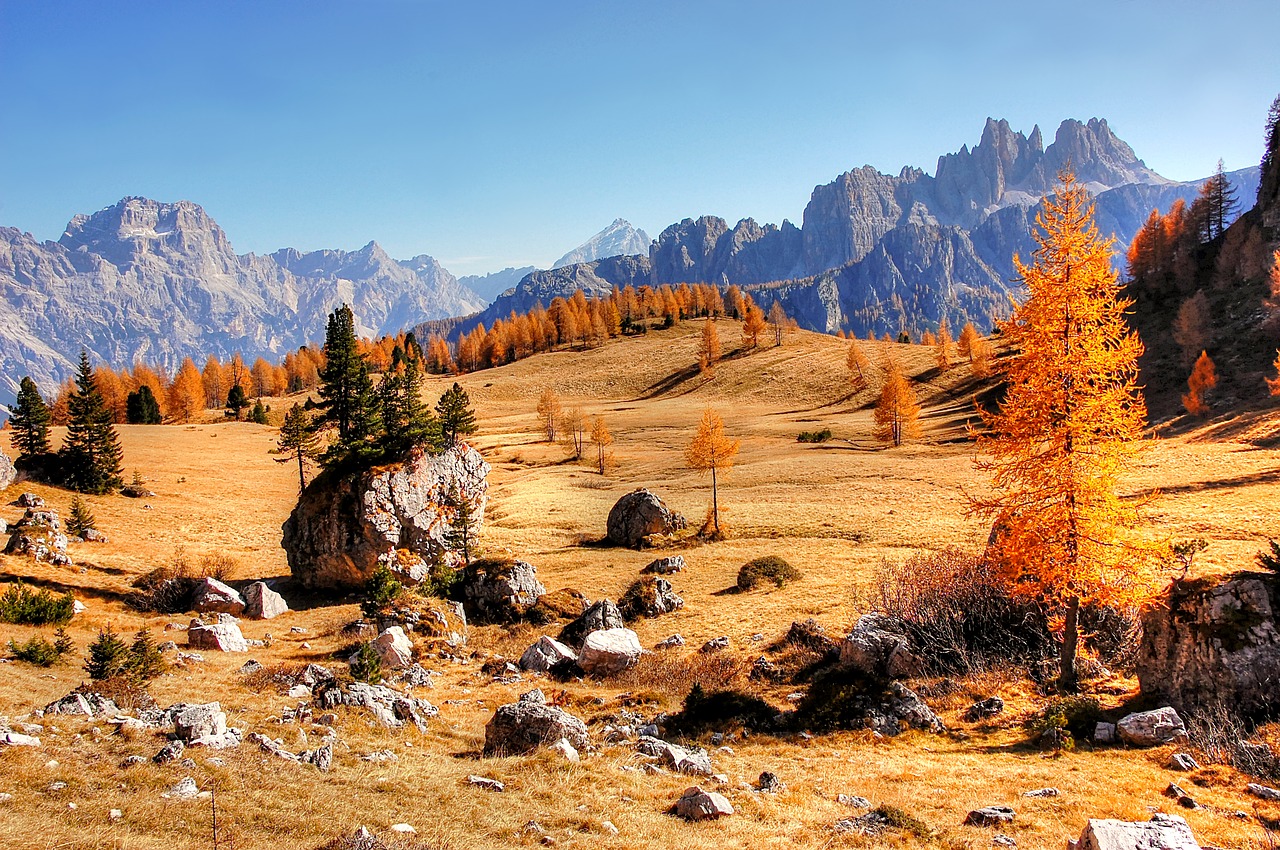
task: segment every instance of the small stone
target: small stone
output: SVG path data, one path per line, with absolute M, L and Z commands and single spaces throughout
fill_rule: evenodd
M 390 831 L 394 832 L 400 835 L 412 835 L 417 833 L 416 829 L 407 823 L 398 823 L 392 825 L 389 827 Z
M 707 792 L 697 786 L 692 786 L 685 790 L 675 805 L 675 813 L 685 819 L 698 821 L 730 816 L 735 813 L 733 807 L 723 795 L 715 792 Z
M 1117 729 L 1116 724 L 1104 722 L 1098 722 L 1095 727 L 1093 738 L 1094 742 L 1099 743 L 1113 743 L 1117 741 Z
M 182 800 L 195 798 L 199 793 L 199 789 L 194 779 L 188 776 L 184 778 L 169 789 L 168 797 Z
M 1185 753 L 1176 753 L 1171 756 L 1170 763 L 1170 769 L 1178 771 L 1186 772 L 1198 770 L 1199 766 L 1195 759 L 1189 754 Z
M 1256 783 L 1249 783 L 1246 787 L 1248 792 L 1261 799 L 1269 801 L 1280 801 L 1280 789 L 1273 788 Z
M 992 846 L 1001 847 L 1017 847 L 1017 842 L 1013 837 L 1003 834 L 996 834 L 992 839 Z
M 0 804 L 11 802 L 14 798 L 12 794 L 5 792 L 0 792 Z
M 615 836 L 619 834 L 619 829 L 611 821 L 605 820 L 601 822 L 602 830 L 610 834 Z
M 717 638 L 709 640 L 700 648 L 700 652 L 707 653 L 721 651 L 730 647 L 730 638 L 727 636 L 722 636 Z
M 1135 746 L 1148 747 L 1179 741 L 1187 740 L 1187 732 L 1185 725 L 1175 709 L 1167 706 L 1153 711 L 1132 713 L 1121 719 L 1116 725 L 1117 735 L 1122 742 Z
M 1026 792 L 1021 796 L 1028 798 L 1051 798 L 1060 796 L 1060 790 L 1051 786 L 1045 788 L 1037 789 Z
M 109 821 L 116 822 L 123 820 L 124 814 L 122 810 L 118 809 L 110 809 L 108 816 Z
M 580 758 L 579 753 L 567 739 L 562 738 L 551 745 L 550 750 L 562 756 L 565 760 L 575 763 L 579 762 Z
M 47 786 L 47 791 L 56 793 L 67 789 L 67 783 L 64 781 L 56 781 Z
M 654 645 L 656 650 L 662 650 L 683 647 L 686 643 L 685 639 L 679 634 L 674 634 Z
M 293 699 L 310 699 L 312 695 L 311 689 L 304 685 L 295 685 L 289 689 L 287 696 Z
M 137 755 L 133 755 L 126 758 L 121 762 L 120 767 L 123 769 L 147 763 L 146 760 L 143 756 Z
M 1182 797 L 1188 796 L 1185 790 L 1175 783 L 1170 783 L 1166 789 L 1162 792 L 1163 796 L 1176 800 Z
M 497 792 L 503 792 L 506 786 L 500 781 L 491 778 L 474 775 L 470 775 L 467 780 L 469 784 L 488 791 Z
M 1016 815 L 1011 808 L 1000 806 L 989 806 L 969 812 L 963 824 L 983 827 L 996 826 L 1011 823 Z
M 853 795 L 839 794 L 837 797 L 837 802 L 842 805 L 852 808 L 867 809 L 871 808 L 871 802 L 865 797 Z
M 186 747 L 181 740 L 174 740 L 166 744 L 152 759 L 156 764 L 166 764 L 175 761 L 181 757 Z
M 778 779 L 777 775 L 768 771 L 760 773 L 757 784 L 759 791 L 769 793 L 775 793 L 784 791 L 786 786 Z
M 974 703 L 965 713 L 965 721 L 972 723 L 991 718 L 1004 711 L 1004 701 L 998 696 L 993 696 Z

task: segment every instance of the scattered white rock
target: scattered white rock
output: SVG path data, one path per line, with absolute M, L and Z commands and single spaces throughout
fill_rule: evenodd
M 245 604 L 244 614 L 247 618 L 257 620 L 274 618 L 288 612 L 289 608 L 282 596 L 271 589 L 262 581 L 251 583 L 245 590 L 243 596 Z
M 400 835 L 413 835 L 417 832 L 415 828 L 407 823 L 398 823 L 390 826 L 389 830 Z
M 188 776 L 184 778 L 176 784 L 170 788 L 167 794 L 161 795 L 164 797 L 181 800 L 192 799 L 198 796 L 199 789 L 194 779 Z
M 474 775 L 470 775 L 467 780 L 470 785 L 478 787 L 484 790 L 495 792 L 504 792 L 505 786 L 501 781 L 491 778 Z
M 0 732 L 0 745 L 11 746 L 40 747 L 42 742 L 38 737 L 22 734 L 10 731 Z
M 124 814 L 122 810 L 118 809 L 111 809 L 108 814 L 109 821 L 116 822 L 123 820 Z
M 1255 783 L 1250 783 L 1246 786 L 1249 793 L 1261 799 L 1271 801 L 1280 801 L 1280 789 L 1270 787 Z
M 1060 790 L 1054 787 L 1047 787 L 1024 792 L 1022 796 L 1028 798 L 1054 798 L 1060 796 Z
M 562 738 L 551 745 L 550 749 L 554 752 L 560 755 L 566 760 L 570 762 L 576 763 L 580 761 L 579 753 L 567 739 Z
M 1117 734 L 1122 742 L 1135 746 L 1147 747 L 1187 740 L 1187 731 L 1185 725 L 1174 708 L 1166 706 L 1153 711 L 1132 713 L 1121 719 L 1116 725 Z
M 402 627 L 397 625 L 383 630 L 373 642 L 373 646 L 379 657 L 383 667 L 394 669 L 406 668 L 413 663 L 412 654 L 412 644 Z
M 248 652 L 249 646 L 234 618 L 226 614 L 220 615 L 217 623 L 207 624 L 199 619 L 193 619 L 188 626 L 188 648 L 232 652 Z M 179 660 L 183 659 L 180 653 Z
M 576 663 L 578 659 L 577 654 L 568 646 L 548 636 L 544 635 L 525 650 L 520 659 L 519 666 L 526 671 L 538 673 L 549 673 L 554 666 L 561 663 Z
M 676 803 L 675 808 L 676 814 L 685 819 L 698 821 L 730 816 L 735 813 L 733 807 L 723 795 L 715 792 L 707 792 L 697 786 L 692 786 L 685 790 Z
M 616 675 L 634 666 L 644 652 L 635 632 L 626 628 L 614 628 L 594 631 L 587 636 L 577 661 L 584 671 L 592 675 L 606 677 Z

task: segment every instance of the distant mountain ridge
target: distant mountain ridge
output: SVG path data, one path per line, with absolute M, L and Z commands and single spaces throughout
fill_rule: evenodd
M 597 292 L 618 285 L 706 283 L 743 285 L 767 305 L 777 298 L 803 327 L 828 332 L 920 333 L 946 316 L 954 327 L 970 320 L 985 328 L 1007 311 L 1014 286 L 1013 254 L 1030 255 L 1036 205 L 1054 188 L 1059 171 L 1068 164 L 1096 196 L 1098 226 L 1124 249 L 1154 207 L 1166 210 L 1177 200 L 1192 201 L 1202 181 L 1176 183 L 1154 172 L 1100 119 L 1062 121 L 1047 148 L 1038 125 L 1028 135 L 1013 131 L 1006 120 L 987 119 L 977 146 L 939 157 L 934 175 L 906 166 L 895 177 L 865 165 L 814 188 L 800 228 L 790 223 L 760 225 L 749 217 L 732 226 L 717 216 L 690 217 L 665 229 L 644 254 L 625 264 L 596 262 L 556 269 L 554 277 L 535 272 L 473 319 L 450 326 L 455 333 L 564 294 L 584 280 Z M 1245 210 L 1257 194 L 1259 168 L 1252 167 L 1227 174 Z M 636 274 L 647 260 L 648 276 Z
M 82 346 L 94 360 L 122 367 L 141 359 L 173 369 L 186 356 L 202 358 L 208 355 L 280 358 L 285 351 L 322 338 L 326 313 L 342 303 L 352 304 L 361 334 L 394 333 L 424 320 L 475 311 L 485 303 L 428 255 L 397 262 L 374 241 L 356 252 L 281 250 L 270 256 L 236 255 L 226 234 L 199 205 L 186 201 L 167 203 L 132 196 L 95 213 L 75 216 L 58 242 L 40 242 L 13 227 L 0 229 L 0 396 L 12 397 L 21 376 L 29 373 L 50 395 L 72 370 Z
M 613 256 L 646 254 L 649 250 L 650 240 L 643 230 L 638 230 L 625 220 L 618 218 L 607 227 L 576 248 L 562 256 L 552 267 L 553 269 L 580 263 L 586 263 Z

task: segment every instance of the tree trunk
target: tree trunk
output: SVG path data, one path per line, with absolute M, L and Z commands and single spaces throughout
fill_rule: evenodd
M 306 484 L 304 466 L 304 455 L 300 448 L 298 451 L 298 461 L 300 480 L 300 492 L 305 490 Z
M 1078 644 L 1078 619 L 1080 604 L 1080 597 L 1073 596 L 1068 600 L 1063 638 L 1060 651 L 1060 658 L 1059 689 L 1064 694 L 1077 692 L 1078 686 L 1075 667 Z
M 711 469 L 712 474 L 713 494 L 713 523 L 715 532 L 719 534 L 718 513 L 717 486 L 716 477 L 716 469 L 714 464 Z

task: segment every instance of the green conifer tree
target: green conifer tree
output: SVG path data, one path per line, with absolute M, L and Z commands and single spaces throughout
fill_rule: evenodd
M 317 456 L 317 437 L 309 417 L 302 405 L 296 404 L 285 414 L 277 444 L 277 452 L 286 456 L 282 458 L 276 458 L 278 462 L 286 463 L 293 461 L 297 462 L 300 481 L 300 491 L 306 487 L 305 467 L 307 462 L 315 460 Z
M 436 411 L 441 431 L 441 446 L 446 449 L 455 446 L 460 438 L 478 432 L 474 410 L 470 406 L 469 395 L 456 381 L 452 387 L 442 395 L 436 407 Z
M 464 567 L 471 564 L 471 556 L 478 524 L 474 507 L 471 501 L 455 482 L 451 487 L 445 503 L 455 510 L 449 526 L 445 533 L 445 545 L 463 558 Z
M 71 489 L 94 494 L 102 494 L 122 486 L 121 471 L 122 452 L 112 421 L 112 416 L 96 386 L 86 351 L 82 351 L 76 382 L 76 390 L 69 398 L 69 420 L 67 433 L 60 455 L 63 483 Z
M 109 624 L 105 630 L 100 630 L 98 637 L 88 646 L 88 655 L 84 669 L 92 679 L 99 680 L 128 675 L 130 666 L 130 649 Z
M 24 376 L 21 380 L 15 403 L 8 408 L 11 415 L 10 424 L 14 431 L 13 443 L 19 453 L 18 462 L 38 463 L 50 454 L 49 433 L 51 414 L 39 392 L 36 383 L 28 376 Z
M 242 411 L 246 409 L 250 406 L 248 398 L 244 389 L 241 385 L 237 384 L 232 386 L 227 395 L 225 415 L 239 421 Z
M 126 399 L 126 423 L 131 424 L 161 424 L 162 416 L 158 402 L 151 388 L 144 384 L 134 391 L 129 393 Z
M 132 678 L 139 681 L 147 681 L 163 673 L 167 665 L 147 630 L 143 628 L 136 632 L 133 641 L 128 650 L 127 671 Z
M 77 495 L 72 500 L 70 507 L 70 514 L 66 526 L 68 532 L 77 537 L 84 538 L 88 531 L 96 529 L 96 520 L 86 503 Z
M 255 424 L 265 425 L 269 424 L 268 414 L 269 408 L 263 404 L 262 399 L 257 399 L 251 410 L 248 421 Z

